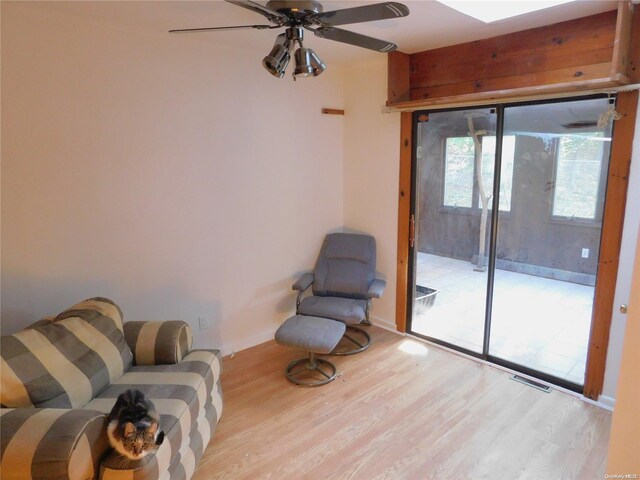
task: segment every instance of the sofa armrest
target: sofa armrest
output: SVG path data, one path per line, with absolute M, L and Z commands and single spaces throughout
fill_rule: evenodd
M 26 408 L 4 409 L 0 410 L 1 419 L 2 460 L 0 469 L 2 480 L 20 480 L 32 478 L 45 479 L 94 479 L 98 477 L 101 459 L 110 448 L 107 433 L 107 420 L 105 414 L 94 410 L 45 408 Z
M 381 297 L 386 286 L 386 281 L 381 279 L 374 279 L 369 288 L 367 294 L 368 298 L 379 298 Z
M 124 333 L 125 339 L 133 354 L 133 365 L 162 365 L 179 363 L 191 350 L 193 338 L 191 326 L 183 321 L 132 321 L 124 323 Z
M 312 284 L 314 280 L 314 274 L 311 272 L 306 272 L 292 285 L 292 289 L 301 292 L 305 291 Z

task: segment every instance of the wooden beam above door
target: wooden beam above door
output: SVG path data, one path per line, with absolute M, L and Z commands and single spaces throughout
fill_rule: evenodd
M 620 86 L 640 81 L 640 49 L 636 44 L 640 36 L 640 7 L 634 5 L 628 0 L 620 0 L 617 10 L 505 35 L 421 52 L 409 55 L 399 52 L 389 53 L 388 72 L 388 106 L 398 108 L 419 108 L 479 100 L 508 99 L 537 94 L 583 91 Z

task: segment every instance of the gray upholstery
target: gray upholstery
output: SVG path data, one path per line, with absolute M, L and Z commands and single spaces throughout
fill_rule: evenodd
M 326 296 L 367 299 L 369 287 L 375 278 L 376 266 L 376 248 L 375 239 L 368 235 L 340 233 L 334 233 L 326 236 L 317 261 L 314 273 L 313 292 L 315 296 Z
M 336 346 L 342 337 L 346 328 L 344 324 L 330 319 L 309 316 L 295 315 L 286 320 L 277 330 L 275 336 L 276 341 L 281 344 L 303 349 L 309 352 L 324 354 L 331 352 Z
M 370 298 L 380 298 L 386 286 L 386 281 L 381 279 L 375 279 L 371 284 L 368 291 L 367 296 Z
M 364 321 L 366 317 L 367 300 L 352 299 L 337 297 L 329 297 L 311 296 L 303 299 L 298 308 L 298 314 L 319 317 L 324 317 L 344 322 L 347 324 L 356 325 Z
M 370 344 L 369 333 L 355 326 L 364 323 L 369 325 L 369 310 L 371 298 L 380 298 L 386 285 L 386 281 L 375 279 L 376 267 L 376 246 L 375 239 L 368 235 L 340 233 L 334 233 L 326 236 L 317 260 L 314 273 L 304 273 L 291 287 L 298 291 L 296 315 L 286 320 L 276 333 L 276 339 L 279 343 L 305 349 L 310 352 L 310 360 L 306 370 L 314 370 L 317 366 L 312 357 L 317 353 L 331 353 L 335 355 L 350 355 L 364 351 Z M 333 351 L 348 326 L 352 334 L 345 337 L 357 347 L 346 350 Z M 294 370 L 300 361 L 296 361 L 288 367 L 287 376 L 293 383 L 304 384 L 294 377 L 303 370 Z M 304 293 L 311 285 L 313 290 L 313 295 L 304 298 Z M 329 382 L 334 378 L 324 373 Z
M 293 290 L 302 291 L 306 290 L 314 281 L 314 274 L 310 272 L 306 272 L 293 284 L 292 288 Z

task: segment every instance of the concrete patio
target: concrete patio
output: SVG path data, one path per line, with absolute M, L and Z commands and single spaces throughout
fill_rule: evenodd
M 582 385 L 584 378 L 594 287 L 496 269 L 491 333 L 490 354 L 515 363 Z M 417 257 L 416 284 L 438 289 L 434 305 L 422 313 L 414 315 L 412 326 L 414 332 L 439 339 L 476 352 L 481 352 L 482 348 L 487 282 L 487 272 L 476 272 L 471 262 L 422 253 Z

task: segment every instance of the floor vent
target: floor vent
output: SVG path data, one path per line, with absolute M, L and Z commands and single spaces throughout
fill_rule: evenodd
M 551 388 L 546 385 L 529 379 L 518 375 L 512 375 L 511 379 L 521 383 L 532 387 L 542 391 L 546 393 L 551 393 Z

